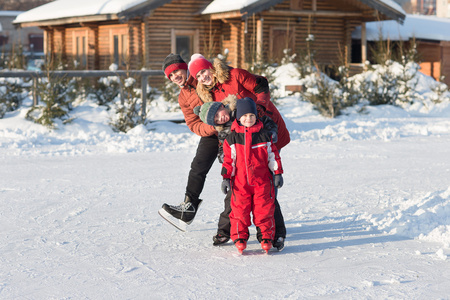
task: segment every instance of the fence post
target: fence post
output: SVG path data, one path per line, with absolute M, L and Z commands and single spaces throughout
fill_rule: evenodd
M 141 124 L 144 124 L 144 122 L 146 118 L 146 109 L 147 91 L 147 77 L 146 75 L 142 75 L 141 78 L 141 102 L 142 100 L 141 109 Z
M 38 82 L 39 78 L 38 77 L 34 77 L 32 78 L 33 84 L 32 90 L 33 102 L 33 106 L 37 106 L 39 102 L 38 95 L 38 91 L 37 93 L 38 87 Z

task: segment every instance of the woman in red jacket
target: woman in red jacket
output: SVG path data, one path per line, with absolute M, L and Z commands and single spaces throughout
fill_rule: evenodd
M 222 170 L 223 179 L 222 190 L 226 195 L 231 188 L 231 206 L 232 210 L 229 216 L 231 225 L 230 236 L 240 253 L 246 248 L 246 244 L 249 237 L 248 227 L 251 225 L 250 214 L 253 213 L 253 222 L 261 234 L 260 242 L 263 249 L 268 252 L 272 245 L 276 229 L 274 217 L 275 205 L 275 190 L 274 186 L 281 187 L 283 182 L 282 177 L 283 172 L 281 162 L 277 148 L 272 142 L 272 134 L 257 117 L 257 110 L 254 101 L 248 97 L 237 101 L 236 118 L 232 125 L 230 134 L 226 138 L 223 145 L 224 159 Z

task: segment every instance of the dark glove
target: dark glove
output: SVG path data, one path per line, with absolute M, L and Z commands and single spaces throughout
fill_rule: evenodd
M 266 111 L 265 107 L 259 104 L 256 104 L 258 116 L 259 119 L 261 119 L 264 115 L 265 117 Z
M 269 86 L 268 82 L 266 78 L 261 76 L 257 76 L 256 79 L 256 84 L 257 84 L 254 89 L 254 93 L 258 94 L 261 93 L 265 93 L 269 92 Z
M 230 183 L 230 179 L 223 179 L 222 186 L 221 184 L 221 189 L 224 194 L 227 194 L 231 189 Z
M 275 187 L 280 188 L 283 186 L 283 178 L 281 174 L 276 174 L 278 175 L 275 175 L 274 179 L 274 183 Z
M 220 145 L 218 151 L 218 155 L 217 155 L 219 163 L 221 163 L 222 165 L 224 156 L 223 151 L 223 147 L 224 146 Z
M 219 142 L 223 143 L 223 142 L 226 138 L 230 131 L 231 130 L 229 130 L 223 129 L 225 130 L 218 131 L 218 136 Z
M 277 143 L 278 139 L 278 136 L 276 132 L 272 132 L 272 141 L 273 143 Z

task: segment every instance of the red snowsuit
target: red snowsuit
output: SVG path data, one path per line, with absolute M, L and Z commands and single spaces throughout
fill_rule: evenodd
M 275 174 L 282 174 L 283 172 L 280 158 L 277 148 L 271 141 L 271 134 L 265 130 L 261 121 L 257 120 L 256 124 L 248 128 L 242 126 L 235 120 L 232 125 L 231 132 L 227 137 L 223 145 L 224 155 L 224 160 L 222 168 L 222 177 L 230 179 L 232 193 L 231 198 L 231 208 L 230 219 L 231 225 L 230 236 L 233 241 L 237 239 L 243 239 L 247 240 L 249 236 L 248 228 L 251 224 L 250 214 L 252 211 L 253 217 L 253 222 L 260 230 L 262 235 L 262 239 L 274 240 L 275 229 L 274 214 L 275 206 L 274 202 L 275 198 L 275 191 L 273 181 L 273 175 L 271 171 Z

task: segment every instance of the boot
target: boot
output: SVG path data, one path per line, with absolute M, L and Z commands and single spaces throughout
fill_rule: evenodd
M 186 195 L 184 202 L 180 203 L 181 204 L 176 206 L 174 205 L 169 205 L 164 203 L 162 207 L 159 211 L 159 214 L 165 219 L 180 230 L 185 231 L 187 225 L 191 224 L 197 212 L 202 200 L 198 199 L 192 199 Z
M 213 237 L 213 244 L 214 246 L 218 246 L 228 242 L 230 239 L 231 238 L 224 235 L 218 234 Z
M 245 249 L 247 245 L 247 241 L 243 239 L 238 239 L 234 241 L 235 245 L 238 250 L 240 254 L 242 254 L 244 249 Z
M 272 241 L 269 239 L 262 239 L 261 244 L 262 249 L 267 253 L 268 253 L 268 252 L 272 247 Z
M 275 240 L 273 242 L 273 247 L 277 248 L 278 251 L 282 251 L 284 249 L 285 243 L 285 238 L 281 237 L 277 237 L 279 238 L 275 238 Z

